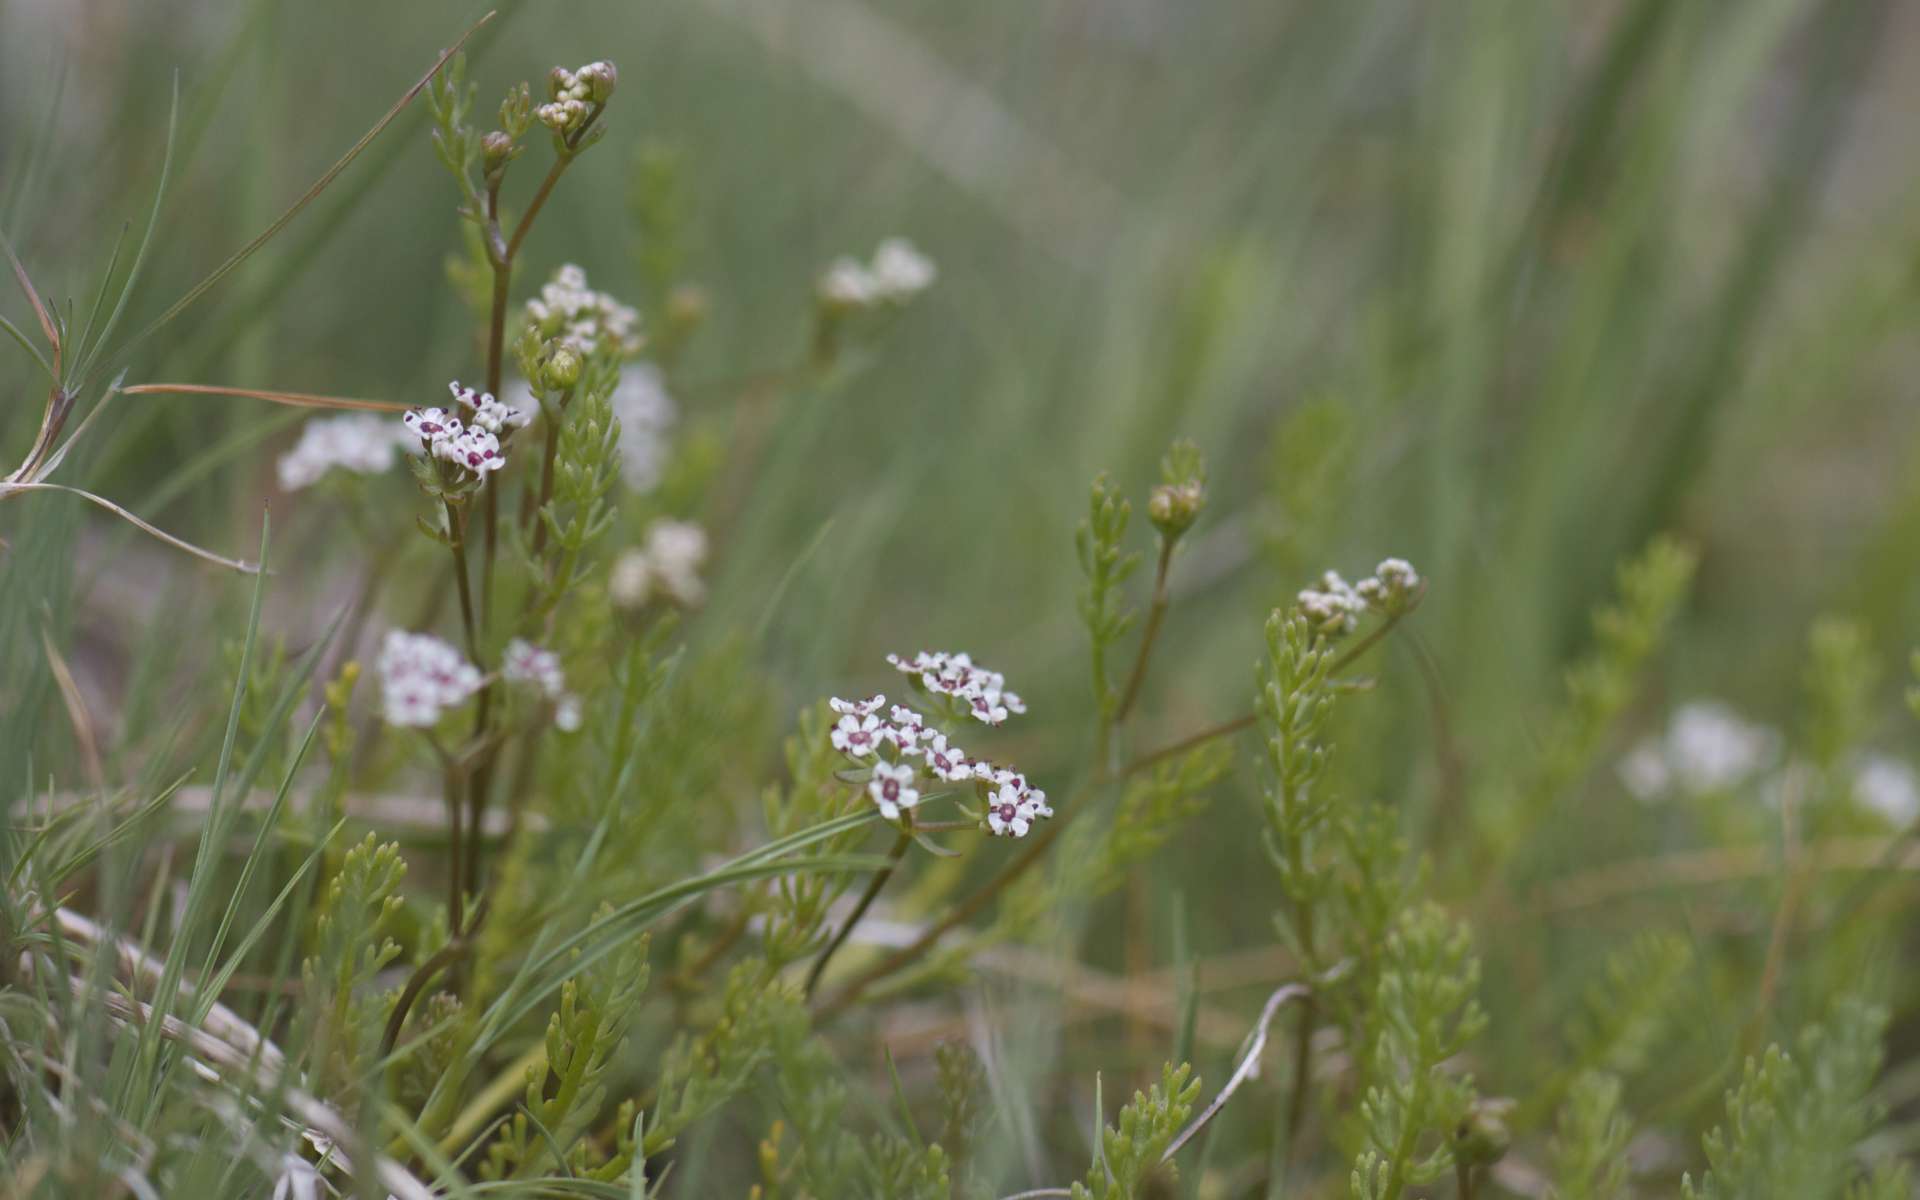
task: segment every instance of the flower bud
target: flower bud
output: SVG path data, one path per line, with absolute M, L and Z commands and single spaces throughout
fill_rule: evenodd
M 555 100 L 559 100 L 574 86 L 575 80 L 574 74 L 562 67 L 556 66 L 550 71 L 548 78 L 548 87 L 550 97 Z
M 668 328 L 676 334 L 683 335 L 695 329 L 705 321 L 710 309 L 710 300 L 706 290 L 695 285 L 682 285 L 673 289 L 667 300 L 666 317 Z
M 1501 1097 L 1476 1099 L 1459 1127 L 1455 1140 L 1455 1153 L 1458 1161 L 1470 1166 L 1495 1164 L 1505 1155 L 1511 1143 L 1511 1132 L 1507 1122 L 1515 1106 L 1513 1099 Z
M 581 68 L 576 77 L 578 82 L 585 85 L 590 103 L 603 106 L 610 98 L 618 82 L 617 68 L 610 61 L 600 60 Z
M 581 354 L 572 344 L 563 342 L 553 353 L 546 364 L 545 373 L 550 386 L 558 388 L 571 388 L 579 382 L 584 364 Z
M 1204 487 L 1196 479 L 1179 484 L 1163 484 L 1154 488 L 1149 499 L 1148 514 L 1151 521 L 1165 538 L 1177 538 L 1194 524 L 1205 505 Z

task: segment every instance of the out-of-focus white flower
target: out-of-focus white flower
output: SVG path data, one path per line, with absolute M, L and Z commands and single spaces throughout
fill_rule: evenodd
M 391 468 L 398 450 L 408 441 L 405 431 L 395 429 L 389 420 L 366 413 L 350 413 L 308 420 L 294 448 L 277 461 L 278 482 L 283 491 L 296 491 L 312 485 L 329 471 L 337 468 L 360 474 L 378 474 Z
M 920 793 L 912 786 L 915 780 L 915 772 L 911 765 L 876 762 L 867 791 L 886 820 L 897 820 L 903 811 L 913 808 L 919 803 Z
M 707 553 L 707 540 L 704 531 L 695 524 L 664 519 L 651 523 L 642 548 L 627 551 L 616 562 L 609 579 L 609 593 L 616 606 L 637 610 L 658 594 L 683 607 L 695 607 L 704 600 L 705 589 L 698 573 Z
M 1896 827 L 1905 827 L 1920 817 L 1920 782 L 1911 766 L 1903 760 L 1885 754 L 1871 754 L 1863 757 L 1857 765 L 1853 782 L 1853 795 L 1857 802 L 1879 814 Z
M 469 425 L 496 436 L 524 426 L 531 420 L 530 414 L 518 406 L 497 401 L 491 394 L 482 393 L 453 381 L 448 387 L 456 402 L 469 412 Z
M 882 299 L 905 300 L 928 288 L 937 279 L 937 269 L 934 263 L 903 237 L 892 237 L 882 241 L 876 250 L 870 276 L 876 292 Z
M 543 337 L 569 339 L 583 354 L 592 354 L 604 345 L 622 359 L 638 354 L 644 343 L 639 328 L 639 313 L 608 294 L 588 288 L 585 271 L 573 263 L 561 266 L 535 298 L 526 302 L 526 316 Z
M 1652 801 L 1676 791 L 1693 795 L 1724 791 L 1738 786 L 1774 764 L 1781 739 L 1775 730 L 1747 721 L 1727 705 L 1716 701 L 1694 701 L 1676 708 L 1662 737 L 1641 740 L 1616 767 L 1625 785 L 1639 800 Z
M 281 1158 L 272 1193 L 272 1200 L 320 1200 L 326 1183 L 312 1164 L 299 1155 L 289 1153 Z
M 1402 611 L 1421 585 L 1421 578 L 1409 562 L 1399 558 L 1389 558 L 1379 563 L 1373 575 L 1354 585 L 1353 591 L 1371 606 L 1391 614 Z
M 427 728 L 437 723 L 445 710 L 460 705 L 480 689 L 484 681 L 480 671 L 450 644 L 430 635 L 394 630 L 387 633 L 376 666 L 381 682 L 384 718 L 390 725 Z
M 574 732 L 580 728 L 583 720 L 582 704 L 578 696 L 571 694 L 561 696 L 555 705 L 554 726 L 564 732 Z
M 881 241 L 870 266 L 846 255 L 835 259 L 821 275 L 816 287 L 820 299 L 830 305 L 845 308 L 863 308 L 882 303 L 904 303 L 928 288 L 938 278 L 936 265 L 904 238 L 894 237 Z
M 565 681 L 559 657 L 552 651 L 536 645 L 522 638 L 515 638 L 507 646 L 502 663 L 502 677 L 510 683 L 525 683 L 533 685 L 547 698 L 556 698 L 565 693 Z
M 640 362 L 624 367 L 609 401 L 614 415 L 620 423 L 619 447 L 622 478 L 627 487 L 638 494 L 649 494 L 660 485 L 668 455 L 670 430 L 677 417 L 676 406 L 665 388 L 663 375 L 655 364 Z
M 1695 793 L 1724 790 L 1736 786 L 1769 765 L 1776 753 L 1780 738 L 1775 730 L 1748 722 L 1728 706 L 1717 702 L 1705 701 L 1686 704 L 1675 712 L 1668 727 L 1667 748 L 1669 763 L 1681 787 Z

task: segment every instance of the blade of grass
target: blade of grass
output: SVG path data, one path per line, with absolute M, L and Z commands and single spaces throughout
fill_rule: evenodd
M 192 384 L 150 383 L 122 387 L 117 390 L 126 395 L 151 395 L 176 394 L 241 397 L 264 400 L 276 404 L 299 408 L 347 410 L 400 413 L 406 411 L 409 406 L 394 402 L 338 397 L 317 394 Z
M 494 16 L 490 11 L 440 55 L 431 68 L 338 160 L 325 172 L 274 222 L 190 289 L 117 351 L 109 365 L 117 364 L 248 259 L 299 215 L 400 113 L 432 80 L 470 37 Z M 102 367 L 96 366 L 82 377 L 83 382 Z

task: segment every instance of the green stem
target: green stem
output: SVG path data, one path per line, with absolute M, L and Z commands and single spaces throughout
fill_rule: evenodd
M 1150 658 L 1169 605 L 1168 577 L 1174 538 L 1162 537 L 1152 598 L 1147 621 L 1143 631 L 1138 654 L 1132 671 L 1113 719 L 1115 724 L 1125 722 L 1139 694 L 1147 674 Z
M 895 871 L 912 841 L 910 829 L 902 829 L 889 853 L 887 865 L 876 872 L 850 914 L 832 940 L 816 959 L 807 976 L 803 996 L 810 999 L 829 961 L 849 937 L 853 929 L 866 913 Z

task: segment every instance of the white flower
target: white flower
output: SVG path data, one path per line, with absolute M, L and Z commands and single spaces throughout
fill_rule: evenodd
M 870 278 L 876 292 L 883 300 L 906 300 L 931 286 L 938 274 L 935 265 L 904 238 L 892 237 L 881 242 L 875 253 Z
M 623 482 L 638 495 L 650 493 L 659 486 L 668 456 L 669 432 L 677 416 L 676 406 L 665 389 L 663 377 L 658 367 L 641 361 L 624 367 L 609 401 L 614 415 L 620 424 L 619 448 Z
M 458 381 L 451 381 L 448 388 L 458 404 L 470 411 L 470 424 L 488 433 L 496 435 L 522 427 L 529 423 L 532 415 L 518 406 L 498 401 L 491 395 L 462 386 Z
M 1029 832 L 1035 814 L 1031 806 L 1017 789 L 1009 784 L 1001 787 L 991 800 L 987 809 L 986 817 L 990 832 L 996 836 L 1024 837 Z
M 830 741 L 834 748 L 854 758 L 863 758 L 874 753 L 882 737 L 882 724 L 877 716 L 869 714 L 863 717 L 852 715 L 843 716 L 830 733 Z
M 695 607 L 704 600 L 705 589 L 698 572 L 707 554 L 707 538 L 700 526 L 661 518 L 649 526 L 642 549 L 626 551 L 616 563 L 609 578 L 609 593 L 615 604 L 633 610 L 645 605 L 657 591 L 681 607 Z
M 1616 767 L 1624 784 L 1639 799 L 1650 802 L 1677 791 L 1691 796 L 1731 790 L 1773 764 L 1781 737 L 1774 730 L 1747 721 L 1727 705 L 1714 701 L 1694 701 L 1675 710 L 1662 737 L 1641 740 Z
M 1299 608 L 1323 635 L 1334 636 L 1350 632 L 1356 627 L 1358 617 L 1367 610 L 1367 600 L 1335 571 L 1326 571 L 1318 587 L 1302 590 L 1297 597 Z
M 876 301 L 878 290 L 876 282 L 863 264 L 849 257 L 841 257 L 830 264 L 819 280 L 817 290 L 820 297 L 831 304 L 852 308 L 864 307 Z
M 920 794 L 912 785 L 915 779 L 914 769 L 909 765 L 877 762 L 873 769 L 873 775 L 868 785 L 868 792 L 886 819 L 897 820 L 903 810 L 914 808 L 919 802 Z
M 395 429 L 388 420 L 366 413 L 350 413 L 310 420 L 304 425 L 296 446 L 277 461 L 277 477 L 282 491 L 296 491 L 312 485 L 335 467 L 361 474 L 376 474 L 388 470 L 407 435 Z
M 866 700 L 849 701 L 834 697 L 829 700 L 829 707 L 837 713 L 865 717 L 876 713 L 885 702 L 885 695 L 876 694 Z M 899 707 L 895 706 L 895 713 L 900 711 Z
M 915 677 L 920 687 L 931 693 L 947 696 L 960 703 L 969 715 L 988 724 L 1000 724 L 1012 713 L 1025 713 L 1026 707 L 1020 695 L 1005 690 L 1005 677 L 998 672 L 976 665 L 967 653 L 930 652 L 922 651 L 909 660 L 893 653 L 886 660 L 902 673 Z
M 424 452 L 430 451 L 441 442 L 457 437 L 464 431 L 460 419 L 444 408 L 432 407 L 421 409 L 412 409 L 403 414 L 402 421 L 405 429 L 421 443 Z
M 507 646 L 502 664 L 502 675 L 508 682 L 533 684 L 548 699 L 558 699 L 565 694 L 565 682 L 558 654 L 533 644 L 524 639 L 515 638 Z
M 1667 738 L 1668 761 L 1681 786 L 1689 792 L 1702 793 L 1731 789 L 1768 765 L 1774 756 L 1780 737 L 1774 730 L 1747 722 L 1726 705 L 1709 701 L 1684 704 L 1671 718 Z
M 575 732 L 581 727 L 583 717 L 581 701 L 576 694 L 564 694 L 556 703 L 554 715 L 554 726 L 564 732 Z
M 603 343 L 622 359 L 636 355 L 645 343 L 639 331 L 639 313 L 606 293 L 589 289 L 585 272 L 577 265 L 567 264 L 558 269 L 536 298 L 528 301 L 525 312 L 542 337 L 570 339 L 583 354 L 593 354 Z M 558 114 L 563 120 L 571 120 L 573 111 L 565 107 L 569 102 L 561 100 Z M 556 108 L 550 104 L 539 111 Z M 584 117 L 584 106 L 577 114 Z
M 904 238 L 892 237 L 880 242 L 870 266 L 851 257 L 842 256 L 830 263 L 817 282 L 817 294 L 829 305 L 846 308 L 864 308 L 883 303 L 903 303 L 931 286 L 937 276 L 936 266 Z
M 1036 788 L 1030 788 L 1025 793 L 1025 798 L 1035 816 L 1042 818 L 1051 818 L 1055 813 L 1046 802 L 1046 794 L 1043 790 Z
M 443 439 L 433 444 L 434 455 L 482 477 L 504 466 L 505 462 L 497 435 L 478 428 L 468 428 L 456 436 Z
M 1405 559 L 1389 558 L 1379 563 L 1373 575 L 1354 586 L 1353 591 L 1368 604 L 1392 615 L 1404 610 L 1405 605 L 1421 584 L 1420 576 Z
M 1009 714 L 1009 710 L 1002 701 L 1001 693 L 980 692 L 967 697 L 971 714 L 977 719 L 989 725 L 997 725 L 1003 723 Z
M 1856 801 L 1876 812 L 1896 827 L 1905 827 L 1920 817 L 1920 782 L 1911 766 L 1902 760 L 1888 755 L 1872 754 L 1864 757 L 1858 764 L 1853 781 L 1853 793 Z
M 923 750 L 929 772 L 941 779 L 951 782 L 967 780 L 973 776 L 973 766 L 959 747 L 950 745 L 946 734 L 932 733 L 927 738 Z
M 394 630 L 387 634 L 376 666 L 381 682 L 384 718 L 395 726 L 429 727 L 437 723 L 445 709 L 457 706 L 481 689 L 484 680 L 479 670 L 449 644 L 430 635 Z

